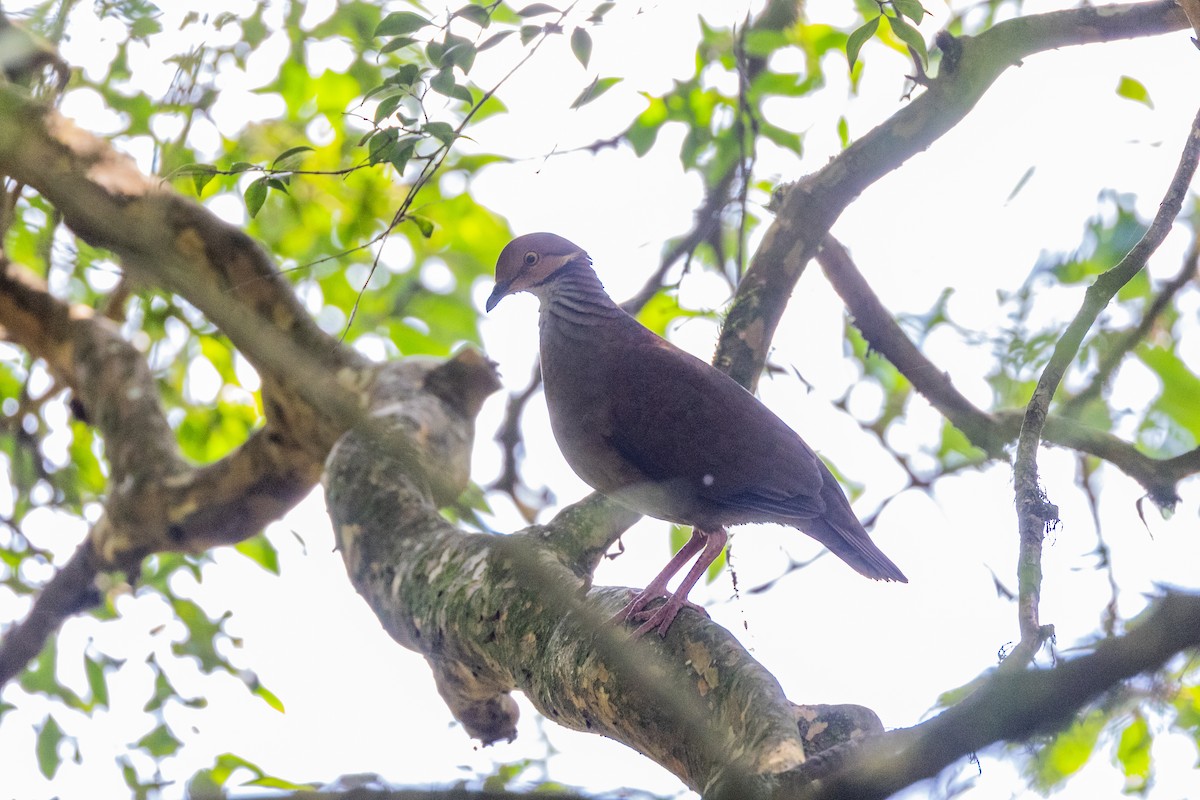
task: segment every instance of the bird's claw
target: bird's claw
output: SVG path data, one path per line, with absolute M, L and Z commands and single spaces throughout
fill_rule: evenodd
M 684 608 L 692 609 L 708 619 L 708 612 L 702 607 L 688 600 L 669 595 L 662 594 L 645 596 L 644 593 L 637 596 L 613 617 L 613 622 L 621 623 L 630 622 L 641 623 L 635 630 L 633 635 L 638 638 L 652 630 L 657 630 L 660 637 L 664 637 L 678 614 Z M 651 602 L 664 597 L 666 602 L 655 608 L 648 608 Z

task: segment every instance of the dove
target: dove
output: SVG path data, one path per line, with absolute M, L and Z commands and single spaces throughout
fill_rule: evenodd
M 791 526 L 812 537 L 861 574 L 872 579 L 908 582 L 902 571 L 871 541 L 834 476 L 802 438 L 747 390 L 719 370 L 666 341 L 621 309 L 606 293 L 584 249 L 553 233 L 539 232 L 516 237 L 500 253 L 496 267 L 496 285 L 485 304 L 489 313 L 505 296 L 526 291 L 540 299 L 539 344 L 544 391 L 553 434 L 567 462 L 584 482 L 618 503 L 644 515 L 693 527 L 691 538 L 648 585 L 617 615 L 621 620 L 639 622 L 638 635 L 654 630 L 664 637 L 682 607 L 698 608 L 687 600 L 690 590 L 724 549 L 728 527 L 750 523 L 775 523 Z M 693 558 L 697 559 L 674 592 L 668 591 L 668 582 Z

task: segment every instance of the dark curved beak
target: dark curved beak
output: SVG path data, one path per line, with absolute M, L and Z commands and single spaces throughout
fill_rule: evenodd
M 495 285 L 493 292 L 490 295 L 485 304 L 486 311 L 489 312 L 506 296 L 511 281 L 499 282 Z

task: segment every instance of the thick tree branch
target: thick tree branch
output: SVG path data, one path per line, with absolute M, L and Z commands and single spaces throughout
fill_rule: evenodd
M 248 236 L 143 175 L 108 145 L 6 85 L 0 85 L 0 171 L 40 192 L 58 208 L 67 223 L 93 243 L 112 248 L 138 279 L 175 291 L 206 313 L 254 363 L 262 376 L 266 423 L 239 449 L 219 462 L 197 469 L 181 462 L 173 434 L 158 404 L 157 388 L 142 355 L 121 338 L 114 324 L 83 307 L 70 307 L 52 297 L 33 274 L 5 262 L 0 280 L 0 323 L 8 336 L 40 357 L 64 384 L 70 386 L 103 436 L 112 469 L 104 515 L 87 535 L 93 569 L 135 569 L 143 555 L 162 550 L 196 551 L 249 537 L 281 515 L 317 483 L 325 456 L 339 434 L 360 420 L 374 369 L 351 349 L 340 346 L 315 326 L 263 250 Z M 79 610 L 72 603 L 46 603 L 17 638 L 32 642 L 35 627 L 44 641 L 63 619 L 44 610 Z M 72 570 L 57 580 L 53 594 L 88 593 L 92 576 L 68 588 Z M 441 497 L 443 484 L 455 477 L 438 474 L 427 479 Z M 397 452 L 413 449 L 402 441 L 394 443 Z
M 1017 18 L 1000 23 L 976 37 L 953 38 L 943 33 L 938 39 L 944 53 L 941 74 L 928 84 L 928 90 L 810 176 L 780 191 L 776 219 L 768 228 L 744 278 L 722 330 L 714 362 L 746 387 L 754 387 L 764 366 L 775 329 L 798 278 L 843 210 L 866 188 L 933 143 L 960 122 L 1001 73 L 1031 54 L 1060 47 L 1162 34 L 1183 28 L 1187 23 L 1184 13 L 1170 0 L 1156 2 L 1087 7 Z
M 610 538 L 634 518 L 627 512 L 613 515 L 613 504 L 593 498 L 564 510 L 552 523 L 507 536 L 472 535 L 453 528 L 439 515 L 420 484 L 372 437 L 351 431 L 331 453 L 324 481 L 328 505 L 350 577 L 394 639 L 429 659 L 444 699 L 471 735 L 488 742 L 513 736 L 516 711 L 508 693 L 523 690 L 544 715 L 566 726 L 603 734 L 631 745 L 711 797 L 747 797 L 745 780 L 765 792 L 771 776 L 803 761 L 799 719 L 814 750 L 825 729 L 838 731 L 836 742 L 880 728 L 872 713 L 857 707 L 796 707 L 787 701 L 774 679 L 724 630 L 691 610 L 681 615 L 666 638 L 631 639 L 629 630 L 609 621 L 633 590 L 588 587 L 591 572 Z M 414 441 L 436 444 L 464 420 L 411 390 L 419 381 L 419 364 L 389 366 L 374 394 L 375 417 L 383 425 L 411 432 Z M 438 458 L 430 457 L 426 470 L 437 470 Z
M 1200 595 L 1170 593 L 1159 599 L 1149 614 L 1124 636 L 1104 640 L 1088 655 L 1068 660 L 1049 670 L 994 670 L 967 699 L 922 724 L 862 741 L 861 745 L 832 761 L 834 772 L 827 772 L 827 759 L 812 759 L 798 770 L 789 788 L 776 797 L 827 800 L 852 797 L 861 800 L 882 799 L 922 779 L 931 777 L 956 761 L 999 741 L 1019 742 L 1036 733 L 1054 731 L 1065 725 L 1088 703 L 1126 679 L 1159 669 L 1176 654 L 1200 646 Z
M 293 397 L 320 413 L 312 417 L 318 424 L 308 435 L 318 449 L 327 449 L 346 427 L 324 418 L 352 418 L 360 411 L 371 366 L 351 348 L 343 347 L 317 327 L 267 254 L 254 240 L 198 205 L 175 194 L 168 186 L 141 174 L 130 159 L 116 152 L 107 142 L 82 130 L 53 110 L 32 101 L 10 86 L 0 86 L 0 172 L 37 190 L 61 212 L 67 225 L 89 243 L 112 250 L 135 278 L 183 296 L 224 332 L 263 376 L 283 390 L 275 395 L 278 403 L 291 403 Z
M 1039 622 L 1039 604 L 1042 574 L 1041 565 L 1042 542 L 1047 528 L 1057 522 L 1057 508 L 1048 502 L 1038 479 L 1037 454 L 1051 401 L 1067 369 L 1075 358 L 1082 340 L 1101 312 L 1121 288 L 1139 272 L 1166 237 L 1180 211 L 1200 159 L 1200 115 L 1198 111 L 1187 136 L 1179 164 L 1152 223 L 1137 244 L 1113 267 L 1099 276 L 1087 290 L 1083 304 L 1058 341 L 1026 408 L 1019 437 L 1014 467 L 1015 499 L 1018 517 L 1020 544 L 1018 566 L 1018 616 L 1022 638 L 1007 660 L 1021 667 L 1032 659 L 1052 631 Z
M 43 359 L 56 379 L 70 388 L 106 441 L 106 454 L 115 482 L 142 481 L 179 472 L 184 469 L 173 434 L 158 401 L 156 385 L 142 354 L 122 338 L 115 324 L 82 306 L 65 304 L 52 296 L 40 278 L 30 271 L 12 263 L 0 253 L 0 335 L 27 349 L 34 357 Z
M 592 557 L 572 557 L 559 547 L 571 531 L 593 527 L 605 504 L 567 508 L 553 523 L 506 537 L 460 533 L 441 518 L 421 487 L 370 438 L 350 432 L 331 455 L 325 483 L 330 511 L 351 579 L 395 639 L 429 659 L 444 698 L 471 734 L 488 742 L 513 736 L 516 710 L 508 693 L 523 690 L 546 716 L 561 724 L 617 738 L 667 767 L 707 797 L 883 798 L 996 741 L 1014 741 L 1061 725 L 1094 697 L 1129 677 L 1158 668 L 1174 654 L 1200 643 L 1200 597 L 1172 594 L 1164 598 L 1149 617 L 1127 635 L 1099 644 L 1094 652 L 1046 671 L 995 670 L 966 701 L 913 728 L 865 738 L 860 734 L 879 730 L 872 714 L 850 708 L 791 707 L 772 679 L 728 634 L 693 612 L 685 612 L 665 640 L 628 640 L 626 631 L 605 621 L 629 596 L 628 589 L 586 588 Z M 414 440 L 435 444 L 464 421 L 409 388 L 420 381 L 417 365 L 397 365 L 374 401 L 382 423 L 414 432 Z M 797 722 L 814 721 L 819 731 L 829 720 L 858 732 L 851 748 L 839 737 L 830 751 L 810 746 L 810 761 L 802 765 L 796 749 Z

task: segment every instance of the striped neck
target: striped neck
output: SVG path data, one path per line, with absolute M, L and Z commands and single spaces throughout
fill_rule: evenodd
M 625 312 L 616 305 L 606 293 L 600 280 L 589 265 L 578 262 L 571 262 L 556 271 L 547 279 L 530 290 L 541 300 L 541 325 L 556 321 L 568 322 L 572 325 L 592 326 L 606 324 L 615 318 L 625 316 Z

